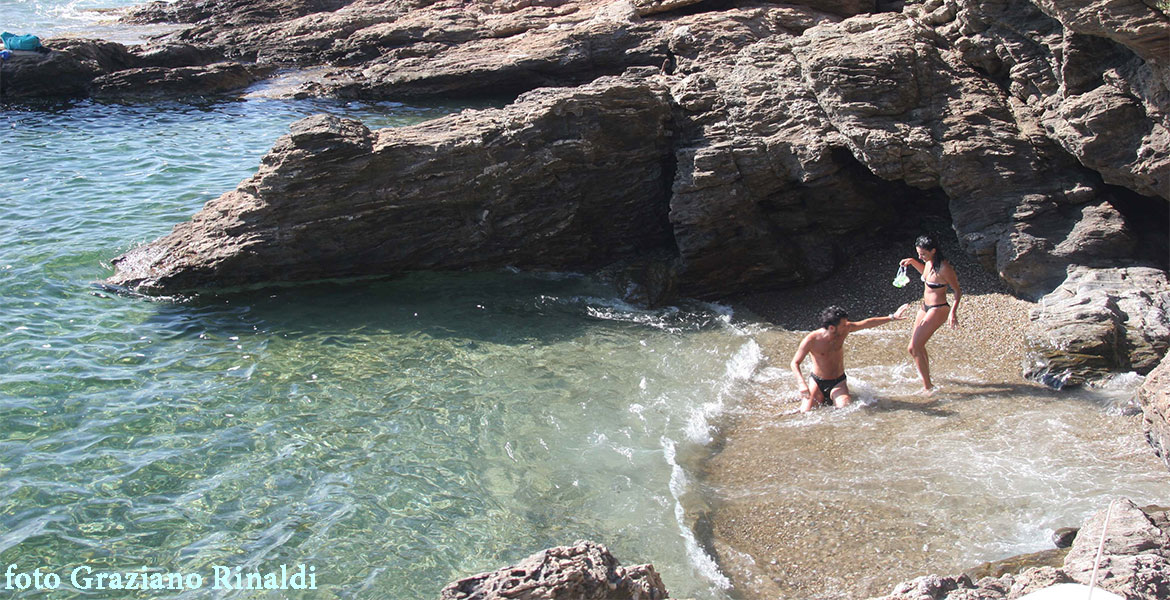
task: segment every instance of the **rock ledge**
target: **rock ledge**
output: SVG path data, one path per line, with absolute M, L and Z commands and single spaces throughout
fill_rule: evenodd
M 571 546 L 560 546 L 540 551 L 514 565 L 492 572 L 480 574 L 451 583 L 440 592 L 440 600 L 545 600 L 562 599 L 585 600 L 659 600 L 669 597 L 667 590 L 651 564 L 622 567 L 605 546 L 589 541 L 577 541 Z

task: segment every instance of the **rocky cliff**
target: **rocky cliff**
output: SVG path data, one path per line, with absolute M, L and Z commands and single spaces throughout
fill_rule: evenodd
M 315 117 L 295 125 L 266 156 L 258 173 L 164 237 L 118 258 L 111 284 L 151 293 L 195 291 L 271 281 L 463 268 L 596 269 L 611 264 L 638 264 L 637 272 L 656 273 L 657 287 L 690 296 L 715 297 L 817 280 L 840 266 L 848 239 L 873 234 L 924 209 L 948 215 L 963 248 L 1019 294 L 1034 299 L 1053 293 L 1037 311 L 1033 376 L 1069 384 L 1115 369 L 1150 370 L 1170 342 L 1165 325 L 1170 183 L 1170 21 L 1162 10 L 1140 2 L 927 0 L 903 5 L 849 0 L 803 2 L 516 0 L 468 3 L 452 0 L 181 1 L 147 6 L 131 17 L 143 21 L 189 20 L 190 25 L 140 49 L 74 41 L 45 56 L 6 67 L 7 95 L 55 94 L 36 73 L 73 72 L 63 92 L 129 97 L 178 91 L 231 89 L 277 69 L 315 67 L 293 95 L 388 99 L 516 95 L 505 108 L 471 112 L 400 130 L 371 132 L 356 123 Z

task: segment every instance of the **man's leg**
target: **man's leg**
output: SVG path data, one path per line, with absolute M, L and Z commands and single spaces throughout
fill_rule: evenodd
M 835 406 L 839 408 L 847 406 L 851 403 L 851 396 L 847 381 L 842 381 L 830 391 L 830 396 Z
M 819 405 L 824 401 L 824 397 L 816 380 L 810 375 L 807 380 L 809 391 L 809 395 L 803 399 L 800 409 L 801 413 L 808 412 L 814 407 Z

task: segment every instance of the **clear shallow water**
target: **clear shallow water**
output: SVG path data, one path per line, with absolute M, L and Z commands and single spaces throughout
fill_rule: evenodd
M 52 37 L 84 37 L 109 40 L 127 44 L 139 43 L 149 36 L 171 30 L 173 26 L 130 26 L 117 23 L 118 18 L 131 7 L 143 3 L 130 0 L 74 0 L 65 2 L 50 0 L 0 0 L 0 25 L 4 30 L 19 34 L 32 33 L 44 39 Z
M 281 564 L 313 566 L 325 596 L 404 598 L 433 597 L 447 581 L 515 561 L 540 548 L 586 538 L 605 542 L 627 563 L 653 560 L 676 592 L 706 598 L 721 598 L 681 523 L 671 481 L 680 479 L 673 453 L 702 416 L 695 408 L 719 398 L 729 378 L 749 376 L 724 364 L 750 339 L 713 306 L 644 312 L 612 300 L 610 290 L 579 276 L 514 274 L 427 276 L 282 288 L 224 299 L 159 302 L 111 295 L 92 284 L 109 274 L 108 260 L 136 244 L 156 237 L 253 172 L 261 156 L 294 120 L 321 111 L 360 119 L 372 127 L 403 125 L 444 114 L 453 108 L 254 100 L 127 105 L 86 102 L 5 106 L 0 121 L 7 141 L 23 150 L 0 173 L 7 214 L 0 229 L 0 423 L 0 562 L 62 575 L 62 595 L 75 593 L 66 576 L 77 565 L 106 571 L 151 568 L 210 576 L 212 565 L 268 570 Z M 215 595 L 206 587 L 176 595 Z
M 12 148 L 0 173 L 5 211 L 0 230 L 0 564 L 67 574 L 79 564 L 106 571 L 150 568 L 209 576 L 212 564 L 263 570 L 302 563 L 314 566 L 320 590 L 305 597 L 426 598 L 457 577 L 506 565 L 540 548 L 588 537 L 606 543 L 626 563 L 654 561 L 674 596 L 723 600 L 727 579 L 701 551 L 687 525 L 709 498 L 761 494 L 854 500 L 859 492 L 822 487 L 862 463 L 857 490 L 901 480 L 916 509 L 928 507 L 931 522 L 966 518 L 976 531 L 956 542 L 947 555 L 1000 555 L 1028 548 L 1047 524 L 1080 517 L 1097 495 L 1115 489 L 1113 470 L 1140 451 L 1128 441 L 1073 453 L 1011 423 L 1014 407 L 999 425 L 960 418 L 917 420 L 909 412 L 824 412 L 804 420 L 779 417 L 767 437 L 789 444 L 794 476 L 782 486 L 756 478 L 708 493 L 688 468 L 717 437 L 709 424 L 754 397 L 771 372 L 759 369 L 767 353 L 792 346 L 707 304 L 647 312 L 620 304 L 605 287 L 573 275 L 417 275 L 391 281 L 337 282 L 269 290 L 228 298 L 163 303 L 109 295 L 91 284 L 109 274 L 106 261 L 134 245 L 156 237 L 253 172 L 261 156 L 294 120 L 320 111 L 361 119 L 372 127 L 403 125 L 445 113 L 452 108 L 252 99 L 245 101 L 200 101 L 139 105 L 79 103 L 4 106 L 0 126 Z M 1122 430 L 1105 401 L 1096 396 L 1072 409 L 1003 401 L 1054 418 L 1044 429 L 1072 433 L 1085 418 Z M 852 444 L 884 459 L 801 463 L 800 457 L 835 429 L 880 431 Z M 1011 501 L 997 505 L 986 478 L 960 475 L 956 464 L 1058 482 L 1013 491 Z M 896 446 L 895 430 L 940 431 L 932 451 L 898 453 L 872 445 L 875 438 Z M 914 384 L 902 364 L 855 374 L 871 381 L 871 398 Z M 50 23 L 70 23 L 44 9 L 80 5 L 8 3 Z M 790 408 L 783 385 L 765 394 L 779 415 Z M 1086 482 L 1052 499 L 1044 491 L 1069 479 Z M 984 494 L 979 502 L 939 502 L 944 494 Z M 953 365 L 977 382 L 986 377 L 976 367 Z M 218 594 L 206 588 L 170 596 L 204 597 Z M 76 595 L 67 582 L 57 597 Z

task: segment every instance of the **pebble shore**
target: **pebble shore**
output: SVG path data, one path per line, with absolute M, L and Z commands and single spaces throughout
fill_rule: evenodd
M 748 492 L 752 499 L 734 498 L 711 507 L 707 514 L 711 550 L 746 599 L 815 599 L 856 598 L 886 593 L 892 584 L 921 573 L 931 564 L 932 556 L 921 540 L 946 538 L 945 525 L 933 523 L 904 527 L 916 518 L 900 507 L 867 503 L 861 491 L 855 501 L 834 497 L 813 498 Z M 979 384 L 1005 396 L 1021 393 L 1043 396 L 1051 392 L 1020 377 L 1024 351 L 1022 333 L 1032 304 L 1011 295 L 989 274 L 959 251 L 953 238 L 943 246 L 957 271 L 963 291 L 958 330 L 943 326 L 928 345 L 937 383 L 947 392 L 968 393 L 967 384 L 950 376 L 977 365 Z M 900 258 L 913 256 L 912 238 L 899 245 L 888 244 L 864 248 L 831 278 L 806 287 L 741 297 L 731 302 L 738 311 L 748 310 L 778 328 L 758 337 L 770 368 L 786 370 L 796 343 L 804 332 L 816 328 L 816 314 L 829 303 L 844 306 L 853 320 L 892 313 L 904 302 L 920 303 L 923 286 L 915 278 L 902 290 L 891 285 Z M 774 481 L 784 469 L 809 467 L 793 457 L 804 453 L 829 461 L 849 461 L 859 441 L 836 438 L 791 440 L 776 427 L 796 411 L 795 385 L 786 374 L 775 381 L 769 391 L 751 396 L 720 425 L 722 439 L 717 453 L 706 462 L 703 480 L 717 489 L 758 490 L 762 482 Z M 846 368 L 903 360 L 915 311 L 909 311 L 907 320 L 884 325 L 879 329 L 905 332 L 905 336 L 881 336 L 898 340 L 878 343 L 872 337 L 851 337 L 846 343 Z M 964 409 L 936 408 L 935 398 L 901 397 L 883 400 L 883 406 L 929 413 Z

